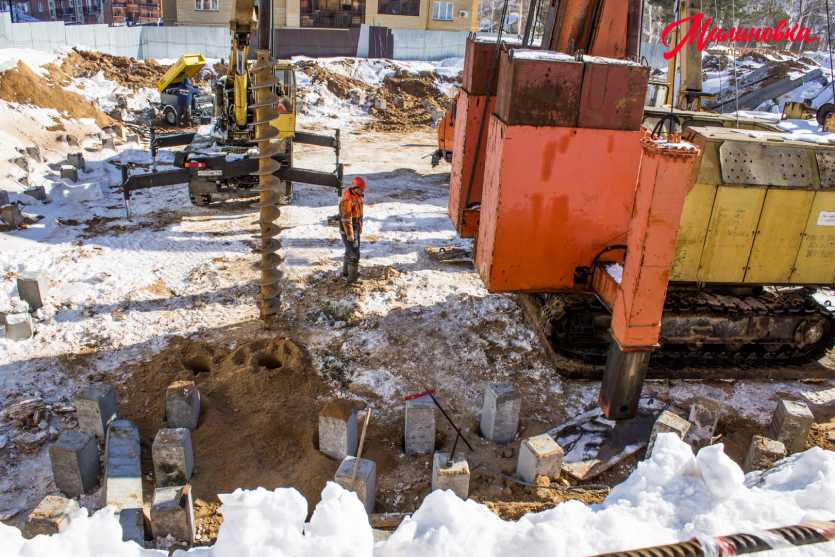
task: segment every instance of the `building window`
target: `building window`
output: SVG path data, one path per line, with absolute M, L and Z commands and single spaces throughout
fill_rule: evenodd
M 219 9 L 218 4 L 219 0 L 195 0 L 195 10 L 202 11 L 218 11 Z
M 361 26 L 364 21 L 365 5 L 365 0 L 300 0 L 300 5 L 301 27 L 334 28 L 348 28 Z
M 443 2 L 435 1 L 433 4 L 432 19 L 442 21 L 453 21 L 453 2 Z
M 410 16 L 420 16 L 420 0 L 379 0 L 378 13 L 381 14 Z

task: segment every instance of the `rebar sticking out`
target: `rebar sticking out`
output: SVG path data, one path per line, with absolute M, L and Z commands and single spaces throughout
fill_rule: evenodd
M 280 98 L 275 94 L 275 63 L 268 50 L 258 50 L 256 58 L 256 62 L 252 69 L 252 88 L 254 95 L 254 141 L 259 149 L 256 156 L 259 162 L 258 169 L 252 174 L 259 177 L 259 210 L 260 246 L 255 250 L 260 256 L 259 266 L 261 270 L 259 303 L 261 320 L 267 321 L 279 311 L 280 301 L 280 283 L 282 276 L 279 266 L 282 260 L 278 252 L 280 248 L 279 234 L 281 229 L 273 223 L 280 215 L 280 205 L 282 182 L 273 174 L 282 166 L 272 157 L 280 151 L 280 142 L 273 142 L 279 135 L 279 130 L 270 123 L 279 116 L 275 108 Z

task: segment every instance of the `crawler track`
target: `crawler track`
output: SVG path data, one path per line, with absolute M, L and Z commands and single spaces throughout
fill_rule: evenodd
M 704 379 L 737 378 L 800 379 L 835 377 L 835 371 L 816 363 L 835 345 L 835 315 L 813 298 L 809 289 L 800 288 L 740 296 L 684 288 L 670 290 L 663 317 L 661 346 L 652 356 L 649 376 L 657 378 L 700 378 Z M 595 296 L 590 294 L 523 294 L 520 299 L 550 353 L 556 358 L 561 357 L 596 365 L 593 369 L 564 370 L 558 365 L 561 373 L 575 378 L 594 379 L 600 378 L 608 349 L 609 312 Z

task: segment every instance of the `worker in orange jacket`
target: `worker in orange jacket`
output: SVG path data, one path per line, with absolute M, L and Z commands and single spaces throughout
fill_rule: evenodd
M 363 220 L 363 201 L 366 184 L 362 177 L 355 177 L 350 188 L 345 191 L 339 204 L 340 226 L 340 232 L 345 248 L 343 267 L 343 274 L 351 284 L 358 280 L 360 252 L 360 238 Z

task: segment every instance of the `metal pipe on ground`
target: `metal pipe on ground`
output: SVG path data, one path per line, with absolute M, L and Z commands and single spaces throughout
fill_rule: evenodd
M 785 548 L 822 543 L 835 540 L 835 520 L 830 521 L 808 522 L 803 524 L 750 532 L 722 536 L 695 538 L 682 542 L 633 550 L 600 554 L 594 557 L 728 557 L 737 555 L 750 554 Z

